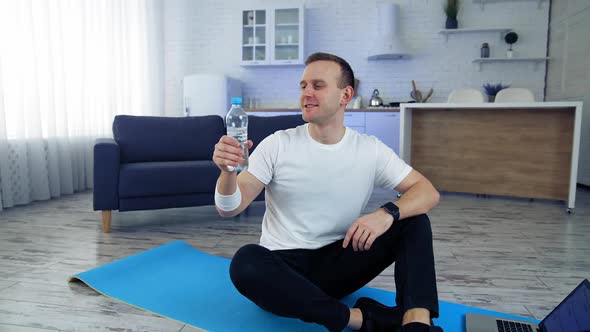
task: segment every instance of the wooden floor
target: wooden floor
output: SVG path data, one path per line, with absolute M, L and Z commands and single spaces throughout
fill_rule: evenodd
M 101 233 L 100 213 L 92 211 L 92 194 L 88 192 L 0 211 L 0 331 L 198 331 L 193 328 L 143 311 L 107 298 L 80 284 L 67 284 L 67 276 L 179 239 L 183 240 L 208 253 L 229 257 L 242 245 L 258 241 L 263 208 L 262 202 L 255 203 L 247 217 L 220 219 L 212 207 L 206 207 L 118 213 L 114 211 L 112 234 Z M 443 194 L 440 205 L 430 213 L 433 229 L 439 293 L 440 299 L 541 319 L 571 290 L 584 278 L 590 278 L 590 190 L 578 188 L 575 214 L 566 216 L 562 202 L 502 198 L 496 197 L 482 198 L 471 195 Z M 395 291 L 391 267 L 369 285 Z M 371 212 L 394 195 L 390 192 L 374 193 L 365 212 Z

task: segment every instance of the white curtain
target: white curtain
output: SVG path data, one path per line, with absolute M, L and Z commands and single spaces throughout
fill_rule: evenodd
M 112 137 L 112 120 L 116 114 L 163 115 L 162 61 L 161 2 L 156 0 L 0 0 L 0 209 L 93 188 L 93 142 L 96 137 Z

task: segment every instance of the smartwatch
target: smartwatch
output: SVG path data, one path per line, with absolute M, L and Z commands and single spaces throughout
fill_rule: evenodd
M 391 202 L 388 202 L 381 206 L 381 208 L 382 208 L 387 212 L 393 216 L 394 220 L 394 222 L 397 222 L 398 221 L 400 217 L 399 208 L 395 204 Z

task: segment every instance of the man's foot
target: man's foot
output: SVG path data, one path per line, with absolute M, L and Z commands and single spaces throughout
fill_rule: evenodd
M 401 309 L 397 307 L 388 307 L 370 298 L 362 297 L 357 300 L 353 308 L 358 308 L 361 310 L 363 317 L 363 322 L 359 332 L 365 332 L 390 331 L 395 331 L 401 327 L 403 314 Z

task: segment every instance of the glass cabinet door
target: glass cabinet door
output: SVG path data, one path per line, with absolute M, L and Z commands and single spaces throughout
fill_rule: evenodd
M 266 10 L 247 10 L 242 12 L 242 62 L 255 61 L 263 61 L 267 60 L 266 33 Z
M 274 6 L 241 9 L 241 49 L 241 66 L 292 65 L 302 65 L 304 48 L 304 7 Z
M 290 8 L 288 9 L 276 9 L 274 13 L 274 51 L 274 60 L 299 60 L 299 55 L 300 41 L 299 39 L 301 27 L 299 25 L 300 20 L 299 15 L 300 15 L 299 8 Z

